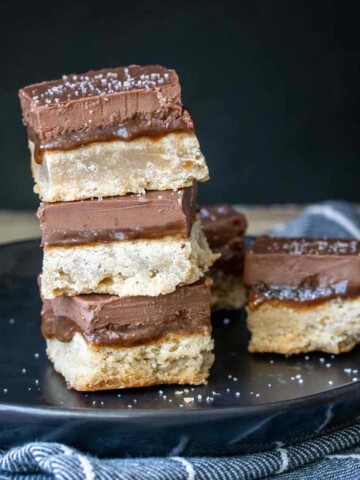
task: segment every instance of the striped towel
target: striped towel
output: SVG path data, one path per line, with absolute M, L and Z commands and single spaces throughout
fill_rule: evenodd
M 299 216 L 286 224 L 275 227 L 270 232 L 271 236 L 308 237 L 350 238 L 360 239 L 360 209 L 357 205 L 339 201 L 331 201 L 307 206 Z
M 25 478 L 29 480 L 188 480 L 252 480 L 266 478 L 284 480 L 317 480 L 321 478 L 328 480 L 360 480 L 360 423 L 336 433 L 328 434 L 315 440 L 309 441 L 293 446 L 272 451 L 236 457 L 221 457 L 215 458 L 207 457 L 179 457 L 132 459 L 97 459 L 60 444 L 52 443 L 33 443 L 16 448 L 5 454 L 0 454 L 0 479 L 22 480 Z
M 328 480 L 360 480 L 360 423 L 337 432 L 329 434 L 292 446 L 255 454 L 232 457 L 176 457 L 131 459 L 127 458 L 107 459 L 98 459 L 77 451 L 64 445 L 53 443 L 32 443 L 0 454 L 0 479 L 23 480 L 156 480 L 253 480 L 263 478 L 285 480 L 317 480 L 321 478 Z M 271 231 L 272 235 L 346 238 L 351 237 L 360 239 L 360 211 L 356 206 L 342 202 L 327 202 L 307 207 L 299 217 L 287 224 L 278 226 Z

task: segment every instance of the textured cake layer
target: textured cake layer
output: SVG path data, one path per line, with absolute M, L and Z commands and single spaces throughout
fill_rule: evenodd
M 284 354 L 295 354 L 316 351 L 321 351 L 336 354 L 349 351 L 355 347 L 360 341 L 360 297 L 352 299 L 346 299 L 338 298 L 329 300 L 316 305 L 292 307 L 283 302 L 269 301 L 255 308 L 248 307 L 248 327 L 251 333 L 251 341 L 249 347 L 249 352 L 264 352 Z
M 53 363 L 55 370 L 64 376 L 69 387 L 81 391 L 91 391 L 111 389 L 142 387 L 163 384 L 192 384 L 197 385 L 206 383 L 210 368 L 214 359 L 212 352 L 213 344 L 209 328 L 202 333 L 186 335 L 171 334 L 155 342 L 144 345 L 128 348 L 97 347 L 89 345 L 80 334 L 76 333 L 70 342 L 64 343 L 54 339 L 47 340 L 47 351 L 49 358 Z
M 207 165 L 201 152 L 197 138 L 194 133 L 169 133 L 169 134 L 154 138 L 148 137 L 140 137 L 128 142 L 117 140 L 110 142 L 102 142 L 92 143 L 76 149 L 65 151 L 57 150 L 44 152 L 42 164 L 36 163 L 32 152 L 32 170 L 35 182 L 35 190 L 45 202 L 72 201 L 93 198 L 124 195 L 128 193 L 142 193 L 146 190 L 162 190 L 177 189 L 190 186 L 196 181 L 206 181 L 209 177 Z M 34 150 L 33 145 L 30 141 L 30 150 Z
M 43 270 L 41 280 L 41 291 L 44 298 L 48 299 L 61 295 L 67 295 L 71 296 L 86 293 L 103 293 L 121 296 L 135 296 L 139 295 L 154 296 L 173 292 L 177 286 L 194 283 L 204 274 L 217 258 L 210 250 L 201 228 L 200 222 L 196 221 L 192 228 L 190 239 L 177 238 L 170 236 L 157 240 L 145 240 L 121 241 L 102 244 L 71 246 L 49 247 L 44 249 Z

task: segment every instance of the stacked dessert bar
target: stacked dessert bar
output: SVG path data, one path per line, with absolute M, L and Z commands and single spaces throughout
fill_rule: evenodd
M 182 105 L 180 85 L 175 71 L 158 66 L 130 66 L 65 76 L 61 79 L 29 86 L 19 91 L 24 121 L 28 129 L 35 189 L 43 201 L 39 209 L 44 257 L 40 285 L 43 302 L 42 331 L 47 341 L 47 352 L 55 367 L 65 378 L 69 386 L 78 390 L 93 390 L 142 386 L 165 383 L 205 383 L 213 360 L 210 318 L 210 280 L 203 276 L 217 257 L 208 247 L 196 210 L 197 182 L 208 180 L 208 170 L 199 146 L 191 117 Z
M 249 288 L 248 325 L 252 335 L 249 350 L 253 352 L 271 352 L 283 354 L 293 354 L 314 351 L 322 351 L 336 354 L 352 350 L 360 340 L 360 242 L 354 240 L 259 237 L 246 254 L 245 267 L 245 282 Z
M 212 290 L 212 309 L 238 309 L 244 306 L 246 302 L 246 292 L 243 280 L 244 260 L 244 236 L 247 226 L 247 221 L 245 216 L 229 204 L 220 204 L 216 205 L 207 205 L 200 208 L 200 216 L 204 231 L 211 249 L 221 255 L 209 271 L 210 275 L 213 281 Z

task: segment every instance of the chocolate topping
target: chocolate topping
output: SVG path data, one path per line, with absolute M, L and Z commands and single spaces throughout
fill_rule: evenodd
M 211 280 L 204 278 L 193 284 L 177 288 L 173 293 L 152 297 L 143 296 L 133 297 L 120 297 L 108 295 L 97 295 L 93 294 L 70 297 L 62 296 L 49 300 L 43 300 L 42 317 L 42 333 L 45 338 L 55 338 L 63 342 L 67 342 L 71 340 L 75 332 L 80 332 L 87 341 L 92 344 L 106 346 L 133 346 L 147 343 L 158 339 L 169 333 L 194 333 L 210 329 L 210 294 Z
M 346 295 L 360 290 L 360 242 L 353 240 L 327 239 L 283 238 L 261 237 L 255 241 L 250 250 L 246 253 L 245 262 L 245 283 L 249 286 L 256 286 L 263 285 L 267 288 L 282 287 L 296 287 L 305 291 L 306 295 L 313 294 L 316 298 L 325 287 L 330 287 L 336 295 Z
M 195 212 L 197 191 L 196 185 L 176 191 L 149 191 L 142 195 L 130 194 L 119 197 L 109 197 L 102 200 L 89 200 L 59 203 L 43 203 L 40 207 L 37 214 L 40 220 L 43 246 L 70 245 L 97 242 L 107 242 L 121 240 L 150 239 L 159 238 L 169 235 L 178 235 L 188 239 L 191 229 L 193 216 Z
M 193 130 L 193 124 L 189 114 L 183 108 L 181 100 L 181 89 L 176 72 L 157 65 L 143 66 L 131 65 L 133 66 L 91 71 L 80 75 L 72 74 L 57 80 L 31 85 L 20 90 L 19 95 L 22 108 L 24 121 L 28 128 L 30 139 L 35 143 L 36 149 L 71 149 L 90 142 L 117 139 L 128 140 L 141 135 L 157 135 L 179 130 Z
M 226 246 L 222 248 L 212 249 L 216 253 L 220 253 L 221 256 L 215 262 L 212 268 L 220 269 L 225 273 L 233 275 L 242 275 L 244 268 L 244 249 L 242 239 L 236 247 L 236 249 Z
M 237 239 L 242 237 L 247 227 L 246 217 L 231 206 L 227 204 L 221 204 L 217 205 L 207 205 L 200 208 L 200 216 L 205 233 L 211 248 L 217 248 L 237 241 Z
M 221 257 L 215 262 L 213 268 L 218 268 L 229 274 L 240 275 L 243 273 L 244 258 L 243 235 L 247 227 L 246 217 L 231 206 L 227 204 L 221 204 L 217 205 L 207 205 L 200 208 L 200 216 L 204 231 L 210 246 L 216 253 L 220 253 Z

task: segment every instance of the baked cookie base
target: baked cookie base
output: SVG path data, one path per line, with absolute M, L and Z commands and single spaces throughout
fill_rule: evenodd
M 44 249 L 43 269 L 41 277 L 41 293 L 46 300 L 62 295 L 72 296 L 81 294 L 92 293 L 111 294 L 121 296 L 135 296 L 139 295 L 154 296 L 173 292 L 177 286 L 193 283 L 203 276 L 216 259 L 218 255 L 212 253 L 208 246 L 206 239 L 202 231 L 200 222 L 196 221 L 193 225 L 190 238 L 186 239 L 169 236 L 159 239 L 149 240 L 120 241 L 73 246 L 48 247 Z
M 202 333 L 190 334 L 170 334 L 155 342 L 139 346 L 124 348 L 105 347 L 94 346 L 86 342 L 80 333 L 76 333 L 70 342 L 64 343 L 54 339 L 47 339 L 47 352 L 49 359 L 53 362 L 55 370 L 64 377 L 69 387 L 79 391 L 91 391 L 140 387 L 164 384 L 187 384 L 198 385 L 206 383 L 214 357 L 212 353 L 213 345 L 209 328 Z
M 328 300 L 316 305 L 299 306 L 293 308 L 280 301 L 268 301 L 253 309 L 248 307 L 248 327 L 251 333 L 251 341 L 249 347 L 250 352 L 289 354 L 296 354 L 314 351 L 320 351 L 335 354 L 351 351 L 360 341 L 360 297 L 346 299 L 340 298 Z
M 190 186 L 196 181 L 206 181 L 210 176 L 195 133 L 167 133 L 157 139 L 149 137 L 140 137 L 130 141 L 116 140 L 105 142 L 95 142 L 70 150 L 45 150 L 42 156 L 42 164 L 36 163 L 34 157 L 34 144 L 30 142 L 32 172 L 35 182 L 34 191 L 46 202 L 70 201 L 111 196 L 120 196 L 129 193 L 142 193 L 146 190 L 160 190 L 177 189 Z

